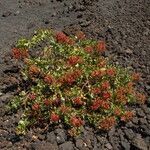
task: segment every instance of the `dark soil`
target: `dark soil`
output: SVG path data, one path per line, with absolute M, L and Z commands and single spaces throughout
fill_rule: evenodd
M 1 0 L 0 3 L 0 81 L 0 149 L 5 150 L 24 150 L 28 149 L 39 150 L 110 150 L 150 150 L 150 1 L 148 0 L 15 0 Z M 63 31 L 68 34 L 71 34 L 78 30 L 83 30 L 90 38 L 105 39 L 108 46 L 108 51 L 104 54 L 107 56 L 115 63 L 128 67 L 143 74 L 143 81 L 139 83 L 138 87 L 142 89 L 147 95 L 147 103 L 144 105 L 135 107 L 136 115 L 133 120 L 133 121 L 126 124 L 120 124 L 107 133 L 97 132 L 93 129 L 89 127 L 85 127 L 84 132 L 81 136 L 73 139 L 66 135 L 66 130 L 61 127 L 57 127 L 56 129 L 50 129 L 45 132 L 39 128 L 30 129 L 26 136 L 22 136 L 20 137 L 15 134 L 15 127 L 19 119 L 21 112 L 16 114 L 6 113 L 5 104 L 10 101 L 13 95 L 16 91 L 21 79 L 18 72 L 19 68 L 11 58 L 9 54 L 11 48 L 15 43 L 17 39 L 23 36 L 29 37 L 35 29 L 42 28 L 45 27 L 51 27 L 51 28 Z

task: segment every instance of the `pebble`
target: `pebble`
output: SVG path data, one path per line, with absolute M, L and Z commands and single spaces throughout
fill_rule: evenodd
M 47 133 L 47 141 L 53 144 L 57 143 L 56 142 L 56 137 L 54 132 L 53 131 L 49 133 Z
M 37 142 L 33 143 L 30 145 L 32 150 L 49 150 L 47 149 L 54 150 L 58 150 L 58 147 L 55 146 L 50 143 L 44 142 Z
M 59 146 L 59 150 L 74 150 L 74 145 L 71 141 L 67 141 L 69 142 L 66 142 L 62 144 Z
M 121 144 L 124 149 L 125 150 L 130 150 L 130 143 L 125 141 L 121 141 Z
M 111 144 L 109 143 L 108 142 L 105 146 L 107 149 L 112 150 L 113 148 Z
M 140 123 L 141 124 L 147 124 L 147 120 L 145 118 L 141 118 L 139 119 Z
M 127 50 L 126 48 L 125 52 L 128 54 L 132 54 L 134 52 L 132 50 L 128 48 Z
M 80 149 L 84 149 L 82 148 L 86 147 L 83 140 L 81 139 L 77 139 L 76 142 L 76 147 Z
M 55 131 L 57 135 L 56 138 L 58 144 L 60 144 L 64 143 L 67 139 L 67 137 L 65 131 L 62 129 L 56 129 Z
M 137 149 L 144 150 L 148 150 L 147 146 L 144 140 L 141 136 L 140 134 L 136 134 L 138 135 L 133 139 L 132 143 Z
M 138 108 L 137 111 L 136 111 L 138 116 L 143 117 L 145 116 L 145 114 L 141 108 Z
M 90 25 L 91 23 L 91 21 L 82 21 L 78 23 L 82 26 L 80 27 L 86 27 Z
M 135 116 L 132 120 L 132 121 L 134 124 L 138 124 L 139 119 L 136 117 Z M 127 124 L 128 124 L 128 123 L 127 122 Z
M 124 132 L 128 139 L 131 140 L 133 139 L 135 135 L 134 134 L 133 130 L 131 129 L 125 129 Z

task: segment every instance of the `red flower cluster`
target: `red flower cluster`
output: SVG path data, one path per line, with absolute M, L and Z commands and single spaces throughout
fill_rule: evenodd
M 29 50 L 25 49 L 13 48 L 12 50 L 12 54 L 15 59 L 27 58 L 29 56 L 28 51 Z
M 104 90 L 108 90 L 110 88 L 110 84 L 109 81 L 104 81 L 103 83 L 102 81 L 101 88 Z
M 105 101 L 106 100 L 107 100 L 111 98 L 111 94 L 109 92 L 105 91 L 104 91 L 102 95 Z
M 62 114 L 65 114 L 69 112 L 70 111 L 70 107 L 63 105 L 61 105 L 60 110 Z
M 101 92 L 101 91 L 100 87 L 94 87 L 91 92 L 94 94 L 100 94 Z
M 70 120 L 70 122 L 73 127 L 79 127 L 83 125 L 84 123 L 84 121 L 79 117 L 73 116 L 75 117 L 71 117 Z
M 36 103 L 32 105 L 32 110 L 36 111 L 40 109 L 40 105 L 37 103 Z
M 106 65 L 106 61 L 107 60 L 104 59 L 100 60 L 100 61 L 97 65 L 97 66 L 102 67 L 104 67 Z
M 132 82 L 131 82 L 127 83 L 127 84 L 125 88 L 126 88 L 126 92 L 130 94 L 134 94 L 135 91 L 134 91 L 133 87 L 134 83 Z
M 96 50 L 99 52 L 104 52 L 106 49 L 106 45 L 104 41 L 99 41 L 96 46 Z
M 94 70 L 93 72 L 92 70 L 91 76 L 95 78 L 104 76 L 105 75 L 105 71 L 103 70 Z
M 45 105 L 48 106 L 52 105 L 52 101 L 49 99 L 45 99 L 44 102 Z
M 78 31 L 76 34 L 77 39 L 80 40 L 86 39 L 85 38 L 86 36 L 85 35 L 82 31 Z
M 72 39 L 67 36 L 62 32 L 58 32 L 56 35 L 56 39 L 59 43 L 63 43 L 67 44 L 72 45 L 75 43 Z
M 122 112 L 120 108 L 118 107 L 117 106 L 114 110 L 114 115 L 118 117 L 121 116 Z
M 134 114 L 134 113 L 130 111 L 126 111 L 121 117 L 121 121 L 127 122 L 131 120 L 133 118 Z
M 133 81 L 139 81 L 141 78 L 141 74 L 139 73 L 133 73 L 131 78 L 132 78 Z
M 119 87 L 116 91 L 116 101 L 120 103 L 125 104 L 127 103 L 126 90 L 125 88 L 121 87 Z
M 108 130 L 112 128 L 116 123 L 116 120 L 114 116 L 110 116 L 112 117 L 107 117 L 101 121 L 99 127 L 104 130 Z
M 146 96 L 144 94 L 136 92 L 136 97 L 138 101 L 140 104 L 144 104 L 146 100 Z
M 58 122 L 60 119 L 59 115 L 55 113 L 52 113 L 50 117 L 50 120 L 53 122 Z
M 29 92 L 28 97 L 30 100 L 35 100 L 36 98 L 36 94 L 34 93 L 30 93 Z
M 40 71 L 40 69 L 35 65 L 31 65 L 29 68 L 29 73 L 31 76 L 35 75 L 39 75 Z
M 111 77 L 114 77 L 116 74 L 116 69 L 114 68 L 110 68 L 106 70 L 106 74 Z
M 66 75 L 62 78 L 62 82 L 65 83 L 69 84 L 70 85 L 75 82 L 77 78 L 81 76 L 82 72 L 81 70 L 76 70 L 70 73 L 64 74 Z
M 68 64 L 71 65 L 75 65 L 79 63 L 82 63 L 83 61 L 83 59 L 79 56 L 70 56 L 68 59 Z
M 53 80 L 53 77 L 50 75 L 46 75 L 44 78 L 44 82 L 48 84 L 52 84 Z
M 88 53 L 92 53 L 94 49 L 93 48 L 92 46 L 87 46 L 83 49 Z
M 73 103 L 76 105 L 79 105 L 80 106 L 84 104 L 84 103 L 81 98 L 82 97 L 77 97 L 73 99 Z
M 98 110 L 100 108 L 106 109 L 106 110 L 110 109 L 110 105 L 109 102 L 107 102 L 103 100 L 97 98 L 97 99 L 94 100 L 92 105 L 91 108 L 93 110 Z

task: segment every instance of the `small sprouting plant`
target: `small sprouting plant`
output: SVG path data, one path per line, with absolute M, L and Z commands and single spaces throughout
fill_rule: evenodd
M 23 80 L 30 80 L 31 86 L 28 90 L 23 91 L 10 102 L 10 108 L 15 109 L 23 108 L 23 112 L 22 119 L 18 122 L 17 133 L 20 134 L 24 134 L 28 127 L 35 125 L 58 124 L 61 123 L 68 127 L 68 133 L 72 135 L 77 135 L 82 130 L 80 130 L 85 124 L 89 124 L 97 128 L 104 130 L 109 130 L 119 121 L 128 121 L 132 119 L 134 112 L 127 110 L 128 104 L 135 103 L 145 103 L 145 96 L 135 90 L 135 82 L 140 79 L 140 75 L 136 73 L 130 74 L 128 70 L 115 65 L 110 64 L 108 58 L 102 57 L 102 53 L 106 50 L 106 45 L 104 41 L 98 41 L 86 38 L 85 34 L 83 32 L 79 32 L 74 36 L 70 37 L 61 32 L 57 32 L 52 30 L 39 30 L 30 40 L 24 39 L 19 40 L 16 46 L 12 51 L 14 58 L 20 61 L 24 61 L 24 67 L 22 70 Z M 40 55 L 36 57 L 33 57 L 29 54 L 32 48 L 36 49 L 36 44 L 45 43 L 45 47 L 42 47 Z

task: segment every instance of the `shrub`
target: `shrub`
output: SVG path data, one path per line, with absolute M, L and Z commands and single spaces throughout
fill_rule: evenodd
M 134 114 L 133 110 L 131 111 L 127 110 L 128 104 L 139 103 L 144 103 L 145 99 L 145 96 L 135 90 L 135 82 L 140 79 L 139 74 L 135 73 L 131 74 L 128 70 L 121 67 L 110 64 L 108 58 L 104 58 L 102 54 L 106 49 L 105 41 L 98 41 L 91 39 L 87 39 L 83 32 L 78 32 L 77 35 L 70 37 L 61 32 L 57 32 L 46 29 L 36 32 L 30 40 L 26 39 L 22 39 L 17 42 L 16 47 L 11 50 L 15 59 L 24 62 L 24 67 L 22 70 L 23 80 L 27 80 L 31 82 L 31 86 L 25 90 L 20 92 L 18 96 L 15 96 L 9 105 L 12 110 L 22 108 L 23 112 L 22 117 L 18 124 L 17 133 L 24 134 L 27 128 L 34 125 L 57 124 L 61 123 L 65 125 L 70 130 L 68 130 L 71 135 L 77 135 L 81 131 L 80 129 L 86 124 L 90 125 L 103 130 L 109 130 L 119 121 L 127 121 L 131 120 Z M 46 44 L 42 48 L 39 56 L 33 57 L 30 53 L 35 53 L 36 47 L 42 43 Z

